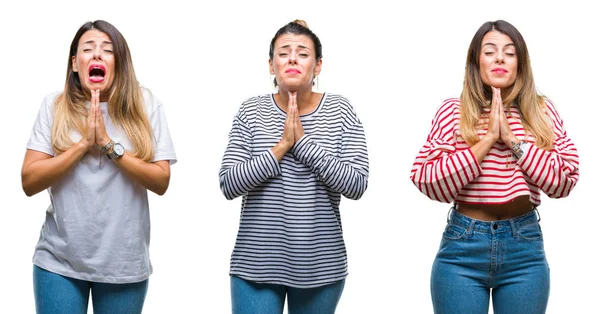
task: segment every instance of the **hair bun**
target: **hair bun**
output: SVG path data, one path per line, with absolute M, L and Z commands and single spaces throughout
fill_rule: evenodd
M 308 25 L 307 24 L 304 20 L 297 19 L 292 22 L 300 25 L 308 29 Z

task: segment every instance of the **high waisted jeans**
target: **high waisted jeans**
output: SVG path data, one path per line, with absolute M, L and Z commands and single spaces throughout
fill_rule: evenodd
M 431 278 L 431 294 L 435 313 L 443 314 L 464 313 L 488 313 L 490 292 L 493 300 L 494 314 L 532 314 L 545 313 L 549 294 L 550 284 L 549 268 L 545 256 L 542 233 L 535 210 L 514 219 L 487 222 L 473 219 L 452 210 L 437 255 L 433 264 Z
M 80 314 L 88 313 L 88 305 L 90 290 L 91 290 L 94 312 L 96 314 L 130 314 L 141 313 L 146 295 L 148 284 L 148 280 L 140 282 L 124 284 L 115 284 L 92 282 L 66 277 L 46 270 L 34 265 L 33 276 L 36 311 L 39 314 L 53 314 L 57 313 Z

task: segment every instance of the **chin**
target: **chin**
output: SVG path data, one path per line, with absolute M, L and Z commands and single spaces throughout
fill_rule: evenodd
M 312 87 L 303 86 L 305 85 L 292 84 L 288 85 L 284 84 L 282 84 L 278 87 L 282 90 L 290 91 L 291 92 L 295 92 L 300 90 L 309 88 L 310 89 Z

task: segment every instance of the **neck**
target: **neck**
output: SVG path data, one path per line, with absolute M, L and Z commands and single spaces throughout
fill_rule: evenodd
M 303 109 L 311 108 L 314 105 L 313 100 L 313 94 L 312 89 L 305 89 L 296 91 L 296 101 L 299 111 L 303 111 Z M 277 94 L 282 103 L 283 104 L 287 104 L 289 100 L 288 90 L 284 90 L 280 88 Z

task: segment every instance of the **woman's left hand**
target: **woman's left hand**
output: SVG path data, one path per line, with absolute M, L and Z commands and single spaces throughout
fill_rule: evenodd
M 101 110 L 99 106 L 100 89 L 91 91 L 91 106 L 96 106 L 95 115 L 95 132 L 96 144 L 100 146 L 101 148 L 106 146 L 111 140 L 107 134 L 106 129 Z

